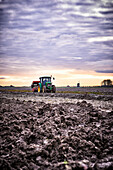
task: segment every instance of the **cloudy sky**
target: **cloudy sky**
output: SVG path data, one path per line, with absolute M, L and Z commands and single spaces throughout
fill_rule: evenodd
M 99 85 L 103 79 L 109 79 L 113 80 L 113 0 L 44 0 L 0 0 L 0 84 L 3 85 L 31 85 L 32 80 L 38 80 L 38 77 L 46 75 L 52 75 L 56 78 L 55 83 L 57 86 L 70 85 L 75 85 L 79 81 L 83 86 L 92 85 Z

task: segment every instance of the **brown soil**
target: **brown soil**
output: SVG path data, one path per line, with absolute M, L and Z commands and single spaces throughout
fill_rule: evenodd
M 0 165 L 0 169 L 5 170 L 46 170 L 44 169 L 50 170 L 54 169 L 63 170 L 82 169 L 87 170 L 92 169 L 101 170 L 106 169 L 108 170 L 113 169 L 113 155 L 112 157 L 113 149 L 113 126 L 113 111 L 110 107 L 108 111 L 103 111 L 100 109 L 95 108 L 92 104 L 85 101 L 74 103 L 66 103 L 54 104 L 35 101 L 28 101 L 16 99 L 12 98 L 13 99 L 4 98 L 1 94 L 0 103 L 0 128 L 1 132 L 0 143 L 1 150 Z

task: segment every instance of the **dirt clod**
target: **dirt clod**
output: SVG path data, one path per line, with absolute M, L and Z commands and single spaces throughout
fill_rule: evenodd
M 88 170 L 113 169 L 113 155 L 112 157 L 113 149 L 113 130 L 112 126 L 113 122 L 113 111 L 103 111 L 94 107 L 93 105 L 85 101 L 74 103 L 64 103 L 54 104 L 35 101 L 25 101 L 0 97 L 0 131 L 1 136 L 0 141 L 1 152 L 0 163 L 0 169 L 7 170 L 20 170 L 18 169 L 26 170 L 28 169 L 33 170 L 42 169 L 40 170 L 48 169 L 46 170 L 55 169 L 68 170 L 79 169 Z

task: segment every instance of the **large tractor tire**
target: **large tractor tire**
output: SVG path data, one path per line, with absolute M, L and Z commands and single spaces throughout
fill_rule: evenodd
M 56 93 L 56 88 L 54 84 L 52 87 L 52 93 Z
M 42 92 L 45 93 L 46 93 L 46 86 L 43 86 L 42 88 Z

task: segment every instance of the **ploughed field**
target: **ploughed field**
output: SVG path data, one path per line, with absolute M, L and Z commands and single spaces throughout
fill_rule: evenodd
M 98 87 L 98 93 L 64 93 L 57 89 L 61 93 L 52 94 L 41 94 L 28 92 L 8 91 L 1 91 L 0 96 L 0 148 L 1 152 L 0 163 L 0 169 L 7 170 L 9 169 L 14 170 L 29 170 L 27 169 L 34 170 L 46 170 L 44 169 L 51 170 L 60 170 L 85 169 L 83 170 L 92 169 L 98 169 L 96 170 L 105 169 L 113 169 L 113 99 L 112 89 L 105 88 L 103 93 Z

